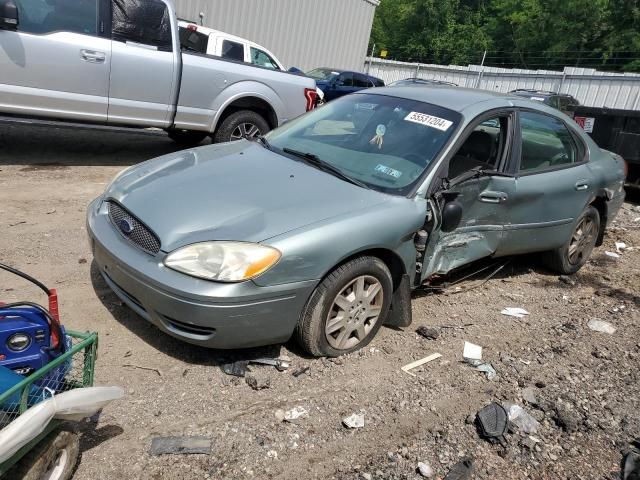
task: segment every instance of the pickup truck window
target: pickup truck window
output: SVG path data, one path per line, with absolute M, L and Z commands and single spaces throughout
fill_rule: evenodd
M 98 11 L 97 0 L 16 0 L 20 21 L 17 31 L 40 34 L 63 31 L 91 35 L 97 35 Z
M 199 53 L 206 54 L 208 44 L 209 36 L 205 34 L 186 28 L 180 27 L 179 31 L 180 43 L 182 49 Z
M 172 51 L 172 33 L 169 12 L 165 4 L 159 0 L 112 0 L 112 34 L 113 40 L 125 42 L 129 41 L 155 47 L 159 50 L 166 51 Z
M 222 44 L 221 57 L 224 58 L 244 62 L 244 46 L 240 43 L 235 42 L 228 40 L 224 40 Z
M 252 64 L 276 70 L 280 70 L 278 66 L 274 59 L 265 52 L 257 48 L 251 47 L 251 62 Z

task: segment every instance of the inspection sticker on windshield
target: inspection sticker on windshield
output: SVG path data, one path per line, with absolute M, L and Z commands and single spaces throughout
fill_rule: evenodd
M 405 120 L 416 123 L 433 128 L 443 131 L 447 131 L 451 126 L 454 123 L 445 119 L 417 112 L 410 112 L 405 118 Z
M 387 175 L 391 176 L 395 178 L 400 178 L 402 174 L 402 172 L 381 164 L 379 164 L 375 167 L 375 171 Z

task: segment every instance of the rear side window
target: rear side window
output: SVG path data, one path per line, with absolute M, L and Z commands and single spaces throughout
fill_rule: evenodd
M 209 36 L 191 29 L 180 27 L 179 32 L 181 49 L 206 54 Z
M 361 74 L 354 74 L 354 87 L 363 88 L 369 88 L 373 86 L 366 76 Z
M 114 40 L 124 42 L 129 41 L 155 47 L 159 50 L 166 51 L 172 51 L 172 36 L 169 12 L 165 4 L 158 0 L 112 0 L 112 35 Z
M 251 54 L 251 62 L 252 64 L 276 70 L 280 70 L 278 66 L 274 59 L 265 52 L 252 46 L 250 50 Z
M 385 85 L 384 81 L 383 81 L 379 79 L 374 79 L 373 82 L 375 87 L 384 87 Z
M 222 43 L 221 57 L 224 58 L 244 62 L 244 46 L 240 43 L 235 42 L 228 40 L 224 40 Z
M 563 122 L 551 116 L 528 112 L 523 112 L 520 116 L 522 147 L 520 167 L 520 172 L 526 173 L 562 167 L 582 161 L 579 149 L 575 139 Z
M 97 35 L 98 27 L 98 0 L 14 0 L 18 9 L 19 19 L 18 31 L 29 33 L 43 34 L 60 31 L 77 33 L 89 35 Z

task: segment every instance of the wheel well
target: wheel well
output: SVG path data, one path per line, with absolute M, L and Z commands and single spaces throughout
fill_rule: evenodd
M 277 115 L 269 103 L 257 97 L 243 97 L 234 101 L 225 108 L 218 120 L 216 127 L 216 131 L 224 120 L 230 115 L 238 111 L 245 110 L 251 110 L 261 115 L 267 122 L 272 130 L 274 128 L 278 125 Z
M 606 201 L 604 197 L 597 197 L 591 202 L 590 206 L 592 206 L 598 211 L 600 218 L 600 227 L 596 243 L 596 246 L 601 246 L 603 243 L 604 235 L 607 222 L 607 206 Z
M 377 249 L 371 249 L 358 252 L 344 259 L 338 264 L 334 266 L 331 270 L 332 271 L 353 259 L 364 256 L 371 256 L 376 257 L 383 261 L 390 270 L 392 278 L 394 292 L 400 284 L 402 277 L 405 273 L 405 267 L 403 262 L 397 254 L 390 250 L 379 248 Z

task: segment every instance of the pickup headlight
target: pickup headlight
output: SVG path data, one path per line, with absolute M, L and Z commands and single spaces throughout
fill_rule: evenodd
M 274 248 L 258 244 L 241 242 L 221 241 L 213 241 L 194 244 L 179 249 L 169 254 L 164 261 L 165 266 L 172 269 L 191 276 L 211 280 L 225 282 L 237 282 L 251 279 L 263 273 L 277 263 L 281 256 L 280 252 Z

